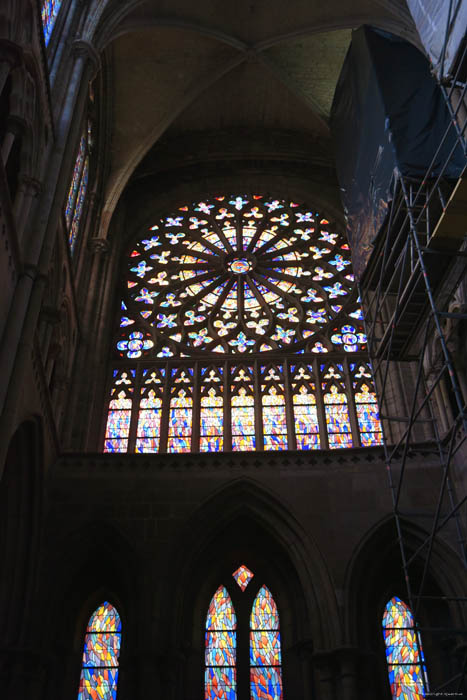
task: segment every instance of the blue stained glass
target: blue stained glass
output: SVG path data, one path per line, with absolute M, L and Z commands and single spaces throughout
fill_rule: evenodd
M 387 603 L 383 618 L 383 635 L 385 643 L 389 679 L 393 700 L 401 698 L 405 700 L 421 700 L 426 697 L 425 690 L 428 686 L 425 667 L 420 664 L 424 661 L 421 646 L 419 651 L 418 637 L 412 613 L 409 607 L 399 598 L 395 596 Z
M 89 620 L 85 639 L 81 673 L 79 687 L 78 700 L 115 700 L 117 691 L 118 669 L 121 638 L 121 622 L 117 611 L 110 603 L 105 602 L 98 607 Z
M 55 23 L 59 11 L 63 0 L 43 0 L 41 11 L 41 15 L 43 26 L 44 38 L 46 46 L 48 45 Z
M 236 659 L 236 615 L 229 594 L 224 586 L 220 586 L 215 593 L 211 600 L 206 620 L 205 655 L 205 700 L 236 700 L 236 671 L 235 667 Z
M 232 667 L 207 667 L 205 673 L 205 700 L 236 700 L 236 669 Z
M 281 700 L 282 696 L 282 680 L 280 667 L 251 667 L 250 672 L 250 676 L 251 700 Z
M 73 253 L 76 242 L 85 200 L 87 191 L 89 170 L 89 160 L 87 157 L 84 164 L 78 195 L 69 235 L 69 244 L 71 250 Z

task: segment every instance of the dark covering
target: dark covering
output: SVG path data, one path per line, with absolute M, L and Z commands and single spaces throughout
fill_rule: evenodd
M 355 272 L 360 277 L 364 271 L 372 249 L 372 244 L 383 224 L 392 195 L 395 178 L 400 175 L 422 179 L 431 163 L 450 122 L 448 111 L 439 87 L 431 75 L 428 61 L 414 46 L 392 35 L 364 26 L 355 31 L 340 75 L 331 111 L 331 127 L 335 142 L 337 172 L 343 204 L 347 217 L 347 232 L 351 246 Z M 455 144 L 455 134 L 452 128 L 431 169 L 430 175 L 434 177 L 439 174 Z M 444 173 L 445 178 L 458 178 L 466 162 L 459 146 Z
M 453 73 L 456 65 L 456 59 L 462 49 L 462 43 L 466 36 L 467 20 L 467 3 L 462 0 L 425 0 L 407 0 L 407 4 L 413 18 L 423 44 L 429 56 L 438 77 L 443 78 Z

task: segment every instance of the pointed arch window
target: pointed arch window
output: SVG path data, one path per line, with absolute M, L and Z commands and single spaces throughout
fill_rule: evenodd
M 73 254 L 77 240 L 88 188 L 89 176 L 90 159 L 89 155 L 92 144 L 92 130 L 91 123 L 89 120 L 86 127 L 81 136 L 72 176 L 65 207 L 65 215 L 66 227 L 68 235 L 68 241 L 71 253 Z
M 120 649 L 121 641 L 121 620 L 115 607 L 105 600 L 94 612 L 89 619 L 84 642 L 84 649 L 79 687 L 78 700 L 116 700 Z
M 62 0 L 43 0 L 41 10 L 41 14 L 45 44 L 48 45 L 60 9 L 62 4 Z
M 267 586 L 263 585 L 259 591 L 254 601 L 251 614 L 250 624 L 250 700 L 261 700 L 265 698 L 272 700 L 281 700 L 283 696 L 282 691 L 282 674 L 281 645 L 279 623 L 279 617 L 276 604 L 272 595 Z
M 393 700 L 401 698 L 409 700 L 421 700 L 426 697 L 425 692 L 428 687 L 426 671 L 420 637 L 410 608 L 398 597 L 394 596 L 386 605 L 383 617 L 383 635 L 385 644 L 390 686 Z
M 236 634 L 237 622 L 234 608 L 229 594 L 225 586 L 220 586 L 215 593 L 210 603 L 206 621 L 205 648 L 205 700 L 236 700 L 237 695 L 236 680 Z
M 238 621 L 231 598 L 226 586 L 220 585 L 211 600 L 206 620 L 205 641 L 205 700 L 236 700 L 238 694 L 242 697 L 247 697 L 249 677 L 249 700 L 283 700 L 282 684 L 281 645 L 278 609 L 268 586 L 263 585 L 258 589 L 249 589 L 251 596 L 238 600 Z M 243 595 L 256 575 L 243 563 L 231 574 Z M 241 644 L 242 653 L 237 656 L 237 633 L 244 640 Z M 249 659 L 246 653 L 249 638 Z M 240 685 L 237 689 L 237 677 Z

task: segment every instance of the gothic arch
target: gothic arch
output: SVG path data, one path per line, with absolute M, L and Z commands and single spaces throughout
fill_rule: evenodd
M 43 482 L 43 458 L 42 427 L 38 419 L 30 418 L 22 422 L 17 428 L 10 441 L 0 484 L 0 554 L 2 562 L 0 582 L 0 592 L 3 641 L 19 644 L 29 632 L 22 624 L 31 612 L 32 595 L 35 579 L 40 536 L 39 519 L 41 515 Z M 19 627 L 18 620 L 22 623 Z
M 312 639 L 317 649 L 331 647 L 339 642 L 341 635 L 333 585 L 325 563 L 315 543 L 307 537 L 291 512 L 271 493 L 252 479 L 241 478 L 215 492 L 204 504 L 194 512 L 180 534 L 179 557 L 176 565 L 180 572 L 177 594 L 177 626 L 187 619 L 186 590 L 192 589 L 193 571 L 200 568 L 200 562 L 209 560 L 210 554 L 225 537 L 227 549 L 232 553 L 229 566 L 240 556 L 241 548 L 235 545 L 237 533 L 241 533 L 242 545 L 250 550 L 250 556 L 254 558 L 255 547 L 259 548 L 264 544 L 265 553 L 257 557 L 266 571 L 274 552 L 276 561 L 281 560 L 274 575 L 283 597 L 300 601 L 300 633 L 301 641 Z M 194 608 L 196 595 L 205 598 L 199 602 L 198 618 L 202 617 L 205 603 L 220 571 L 212 564 L 209 576 L 203 583 L 204 594 L 189 595 L 188 608 Z M 283 626 L 287 626 L 298 612 L 291 604 L 290 610 L 283 613 Z M 247 542 L 248 532 L 255 533 L 255 543 Z M 238 562 L 237 566 L 242 563 L 254 568 L 254 562 Z M 256 531 L 261 531 L 262 538 L 256 538 Z M 276 565 L 270 563 L 271 573 Z
M 367 650 L 373 670 L 374 694 L 390 698 L 381 625 L 382 616 L 387 602 L 394 594 L 409 604 L 407 590 L 400 561 L 400 553 L 394 519 L 390 514 L 370 530 L 359 544 L 347 569 L 345 592 L 345 627 L 348 643 Z M 441 649 L 440 639 L 423 630 L 424 627 L 437 626 L 461 628 L 466 624 L 462 614 L 462 608 L 454 603 L 438 603 L 436 608 L 427 600 L 421 602 L 416 622 L 422 627 L 422 637 L 429 677 L 435 680 L 440 668 L 449 665 L 455 669 L 455 638 L 447 634 Z M 429 573 L 424 590 L 424 595 L 462 596 L 463 587 L 460 563 L 454 552 L 440 545 L 439 539 L 433 549 Z M 408 556 L 415 552 L 426 539 L 427 533 L 419 527 L 408 521 L 404 521 L 404 539 Z M 422 575 L 424 557 L 420 557 L 411 568 L 412 586 L 417 585 Z

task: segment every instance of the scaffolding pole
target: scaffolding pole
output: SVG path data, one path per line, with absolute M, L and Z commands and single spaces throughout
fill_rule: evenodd
M 458 182 L 449 181 L 444 175 L 458 147 L 467 155 L 466 132 L 467 81 L 463 73 L 467 60 L 467 46 L 458 62 L 457 72 L 449 82 L 443 80 L 441 87 L 451 120 L 424 178 L 417 181 L 398 174 L 394 180 L 388 216 L 360 284 L 360 293 L 364 309 L 369 352 L 385 430 L 385 458 L 394 516 L 409 604 L 417 621 L 421 606 L 442 603 L 463 606 L 467 603 L 467 590 L 460 596 L 434 595 L 426 592 L 435 547 L 441 543 L 458 553 L 460 566 L 467 570 L 465 519 L 467 496 L 455 493 L 454 459 L 466 445 L 467 429 L 467 408 L 443 324 L 447 320 L 461 322 L 467 320 L 467 314 L 449 311 L 448 305 L 465 274 L 467 263 L 467 213 L 467 174 L 465 170 Z M 415 432 L 420 429 L 429 430 L 435 463 L 433 480 L 439 478 L 432 511 L 404 510 L 411 452 L 420 441 Z M 437 683 L 437 687 L 428 689 L 428 681 L 422 672 L 425 695 L 467 697 L 466 676 L 467 672 L 466 629 L 430 626 L 418 627 L 417 633 L 446 634 L 463 639 L 464 657 L 455 673 Z M 389 392 L 390 379 L 403 364 L 412 370 L 414 385 L 409 416 L 396 415 Z M 423 520 L 426 536 L 417 548 L 411 548 L 404 523 L 416 518 Z M 433 167 L 443 146 L 454 132 L 455 144 L 437 176 L 432 178 Z M 437 366 L 428 381 L 425 369 L 427 353 L 432 348 L 436 336 Z M 435 397 L 445 412 L 442 416 L 435 406 Z M 417 576 L 413 574 L 413 564 L 418 565 Z

